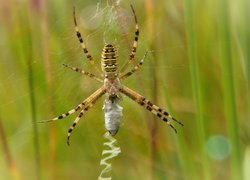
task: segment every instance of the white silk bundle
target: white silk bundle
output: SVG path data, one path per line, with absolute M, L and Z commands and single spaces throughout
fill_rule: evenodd
M 108 100 L 107 99 L 104 103 L 103 109 L 105 113 L 105 127 L 113 137 L 118 132 L 120 125 L 121 120 L 123 116 L 122 110 L 124 109 L 120 106 L 119 106 L 117 102 L 113 102 Z

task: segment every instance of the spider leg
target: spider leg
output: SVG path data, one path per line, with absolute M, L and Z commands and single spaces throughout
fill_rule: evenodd
M 45 120 L 39 121 L 37 122 L 42 123 L 50 122 L 65 118 L 66 117 L 72 114 L 81 109 L 85 106 L 92 102 L 97 100 L 98 99 L 107 92 L 106 91 L 106 90 L 104 86 L 103 86 L 100 88 L 92 94 L 80 104 L 73 109 L 63 114 L 62 114 L 59 116 L 49 120 Z
M 120 73 L 120 74 L 126 70 L 129 64 L 131 64 L 135 56 L 136 52 L 137 45 L 139 37 L 139 26 L 137 21 L 137 17 L 135 13 L 135 11 L 132 5 L 130 5 L 134 16 L 135 22 L 135 35 L 132 49 L 131 50 L 130 56 L 129 59 L 125 65 L 121 68 Z
M 130 76 L 134 73 L 142 66 L 145 59 L 147 55 L 148 51 L 144 54 L 144 56 L 143 57 L 137 65 L 136 66 L 135 65 L 133 69 L 125 74 L 120 76 L 119 78 L 121 79 L 125 79 Z
M 79 73 L 87 76 L 94 79 L 99 82 L 103 83 L 103 80 L 99 77 L 98 77 L 95 75 L 91 73 L 85 71 L 81 69 L 74 67 L 64 64 L 62 65 L 65 66 L 65 67 L 77 72 L 79 72 Z
M 74 121 L 71 127 L 69 128 L 67 138 L 67 145 L 70 145 L 70 137 L 72 132 L 79 121 L 84 114 L 85 113 L 94 105 L 94 101 L 91 103 L 82 110 L 81 111 L 77 117 Z
M 152 103 L 148 100 L 139 94 L 125 86 L 123 86 L 120 88 L 120 92 L 124 94 L 134 101 L 138 103 L 139 105 L 143 106 L 143 107 L 151 112 L 162 120 L 166 122 L 176 133 L 177 131 L 174 127 L 169 121 L 169 119 L 171 119 L 177 122 L 181 125 L 183 125 L 182 123 L 178 121 L 170 115 L 165 111 L 164 111 L 160 108 Z
M 84 42 L 80 32 L 78 28 L 78 27 L 75 15 L 75 6 L 73 9 L 73 14 L 75 29 L 76 34 L 79 41 L 82 47 L 84 54 L 85 52 L 86 57 L 90 62 L 91 65 L 100 73 L 101 73 L 100 69 L 96 66 L 93 58 L 89 53 Z

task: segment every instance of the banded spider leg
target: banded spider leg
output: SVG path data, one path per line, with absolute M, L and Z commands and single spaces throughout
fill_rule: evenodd
M 166 122 L 176 133 L 177 131 L 174 126 L 170 123 L 169 119 L 170 119 L 178 123 L 183 126 L 183 124 L 174 118 L 167 112 L 155 105 L 145 98 L 136 92 L 132 90 L 125 86 L 123 86 L 120 88 L 120 92 L 124 94 L 131 99 L 136 102 L 140 105 L 142 106 L 158 117 L 162 120 Z
M 77 22 L 75 15 L 75 7 L 73 7 L 73 14 L 75 29 L 76 35 L 82 47 L 83 51 L 86 56 L 86 57 L 89 61 L 92 66 L 101 74 L 102 74 L 101 70 L 97 67 L 93 58 L 88 51 L 82 37 L 78 27 Z
M 133 13 L 135 21 L 135 35 L 132 49 L 131 50 L 130 56 L 128 61 L 126 63 L 121 69 L 119 73 L 120 76 L 127 68 L 129 64 L 131 64 L 135 57 L 137 46 L 138 41 L 139 37 L 139 26 L 137 21 L 137 17 L 135 13 L 135 11 L 132 5 L 130 5 L 131 7 L 131 9 Z
M 73 109 L 59 116 L 49 120 L 37 121 L 41 123 L 52 122 L 61 119 L 62 119 L 74 113 L 79 110 L 81 110 L 81 111 L 77 117 L 74 121 L 71 127 L 70 127 L 68 131 L 67 142 L 68 146 L 69 144 L 70 136 L 77 123 L 78 123 L 80 119 L 84 114 L 85 113 L 93 106 L 96 101 L 106 93 L 106 88 L 103 86 L 96 91 L 80 104 Z
M 103 80 L 99 77 L 91 73 L 85 71 L 79 68 L 70 66 L 66 64 L 63 64 L 63 66 L 72 70 L 81 74 L 89 77 L 92 78 L 101 83 L 103 83 Z
M 120 80 L 126 79 L 128 77 L 132 75 L 138 70 L 139 70 L 139 69 L 143 64 L 146 57 L 148 53 L 148 50 L 144 55 L 143 57 L 138 64 L 134 66 L 131 70 L 132 71 L 130 71 L 123 75 L 122 74 L 119 76 Z

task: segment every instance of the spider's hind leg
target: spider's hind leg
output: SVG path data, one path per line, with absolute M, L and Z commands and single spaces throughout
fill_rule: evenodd
M 72 132 L 81 118 L 84 114 L 85 113 L 95 104 L 93 103 L 92 103 L 86 107 L 82 110 L 81 111 L 77 117 L 74 121 L 70 128 L 68 129 L 67 140 L 67 145 L 70 145 L 70 137 Z
M 181 125 L 183 125 L 183 124 L 175 119 L 165 111 L 164 111 L 157 106 L 153 104 L 148 100 L 139 94 L 132 90 L 127 87 L 123 86 L 120 88 L 120 92 L 124 94 L 134 101 L 138 103 L 138 104 L 142 106 L 158 117 L 162 120 L 166 122 L 175 132 L 177 132 L 176 128 L 170 123 L 169 119 L 171 119 L 177 122 Z
M 89 97 L 91 99 L 85 108 L 81 110 L 80 114 L 78 116 L 74 121 L 71 127 L 69 128 L 68 133 L 67 140 L 67 144 L 70 145 L 69 141 L 70 139 L 71 134 L 77 124 L 81 118 L 84 114 L 85 113 L 93 106 L 96 101 L 106 93 L 106 88 L 103 86 L 100 88 L 94 93 Z
M 89 105 L 89 103 L 94 102 L 99 99 L 102 95 L 106 93 L 106 90 L 104 86 L 103 86 L 97 90 L 86 99 L 80 104 L 73 109 L 63 114 L 61 114 L 61 115 L 49 120 L 45 120 L 39 121 L 37 122 L 42 123 L 50 122 L 62 119 L 74 113 L 79 110 L 80 110 L 85 106 Z

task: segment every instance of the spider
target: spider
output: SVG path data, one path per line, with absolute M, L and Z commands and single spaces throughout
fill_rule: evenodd
M 139 35 L 139 26 L 137 21 L 137 17 L 134 9 L 132 5 L 130 5 L 134 17 L 135 23 L 135 33 L 133 45 L 127 62 L 122 68 L 118 69 L 118 64 L 117 60 L 118 54 L 115 45 L 110 44 L 106 44 L 102 50 L 101 59 L 101 67 L 102 71 L 97 67 L 93 58 L 89 53 L 84 42 L 81 34 L 79 31 L 75 15 L 75 6 L 73 9 L 73 16 L 75 28 L 76 35 L 80 43 L 84 53 L 86 57 L 90 63 L 99 73 L 104 74 L 104 80 L 100 77 L 76 67 L 72 67 L 63 63 L 65 67 L 77 72 L 81 74 L 89 77 L 103 84 L 102 86 L 81 103 L 74 108 L 63 114 L 59 116 L 49 120 L 39 121 L 40 122 L 50 122 L 62 119 L 80 110 L 79 114 L 68 131 L 67 140 L 68 146 L 70 141 L 70 136 L 75 127 L 84 114 L 92 108 L 97 100 L 105 94 L 107 95 L 105 102 L 104 109 L 110 119 L 108 120 L 111 125 L 116 125 L 110 129 L 106 126 L 106 128 L 112 136 L 116 135 L 119 128 L 119 120 L 122 116 L 121 112 L 122 108 L 117 104 L 120 99 L 120 93 L 125 95 L 164 121 L 176 132 L 178 131 L 175 128 L 170 122 L 170 119 L 178 123 L 183 126 L 183 124 L 170 115 L 170 114 L 151 102 L 141 95 L 127 87 L 121 84 L 121 80 L 123 80 L 127 78 L 136 72 L 142 65 L 147 55 L 147 51 L 143 57 L 129 72 L 125 73 L 124 72 L 130 64 L 134 61 L 136 52 Z M 105 116 L 106 119 L 106 113 Z

